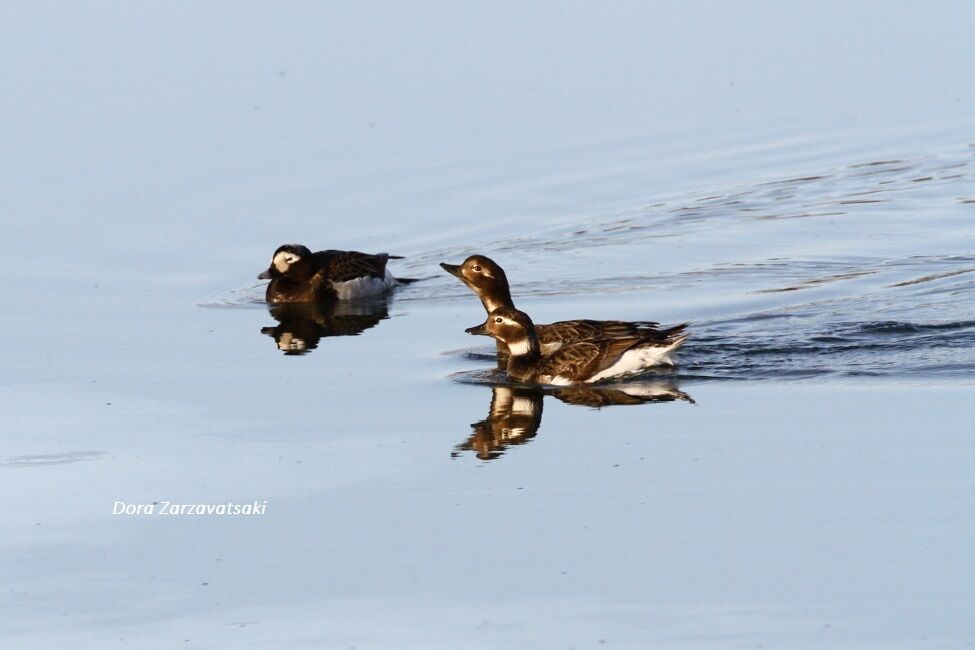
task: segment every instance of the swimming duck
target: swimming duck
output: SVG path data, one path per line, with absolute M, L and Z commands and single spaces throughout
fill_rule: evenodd
M 313 253 L 306 246 L 295 244 L 284 244 L 274 252 L 270 267 L 259 275 L 257 279 L 270 279 L 266 292 L 266 300 L 270 303 L 291 303 L 354 299 L 378 296 L 386 293 L 397 285 L 411 283 L 413 279 L 395 278 L 386 267 L 388 259 L 403 259 L 386 253 L 370 254 L 353 251 L 326 250 Z
M 504 343 L 508 347 L 507 373 L 510 380 L 555 385 L 574 385 L 591 383 L 633 375 L 655 366 L 676 366 L 675 353 L 688 337 L 677 327 L 668 334 L 655 329 L 651 335 L 569 341 L 549 355 L 543 355 L 535 326 L 527 314 L 511 308 L 501 307 L 492 311 L 484 323 L 466 330 L 469 334 L 490 336 Z
M 595 320 L 584 319 L 561 321 L 549 324 L 534 325 L 543 355 L 548 355 L 569 342 L 601 338 L 615 338 L 638 337 L 665 343 L 686 328 L 686 324 L 660 330 L 658 322 L 648 321 L 629 322 L 614 320 Z M 479 298 L 488 314 L 499 308 L 515 309 L 504 270 L 494 261 L 484 255 L 471 255 L 461 265 L 439 264 L 443 269 L 463 281 Z M 499 353 L 503 352 L 503 344 L 499 338 Z

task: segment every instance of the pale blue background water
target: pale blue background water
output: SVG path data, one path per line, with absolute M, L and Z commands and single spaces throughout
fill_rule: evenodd
M 8 263 L 0 438 L 0 568 L 4 647 L 499 647 L 938 647 L 963 647 L 973 641 L 973 445 L 970 434 L 975 308 L 972 39 L 975 11 L 969 3 L 752 3 L 588 4 L 315 3 L 178 5 L 6 3 L 0 27 L 0 249 Z M 582 316 L 695 321 L 679 386 L 698 401 L 591 410 L 547 398 L 539 435 L 488 463 L 452 452 L 487 413 L 491 390 L 474 384 L 489 365 L 457 350 L 488 349 L 462 332 L 482 315 L 467 291 L 435 266 L 477 250 L 493 255 L 508 269 L 519 304 L 540 321 Z M 309 355 L 285 358 L 259 329 L 275 322 L 252 298 L 253 278 L 283 241 L 403 253 L 398 271 L 431 279 L 399 293 L 387 319 L 357 337 L 327 338 Z M 112 517 L 112 502 L 269 500 L 268 515 L 254 519 Z

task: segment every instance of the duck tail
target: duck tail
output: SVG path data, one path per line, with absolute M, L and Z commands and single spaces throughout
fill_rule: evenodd
M 684 332 L 689 325 L 688 321 L 671 327 L 662 329 L 661 333 L 668 337 L 677 337 L 682 336 L 685 340 L 690 334 Z
M 676 368 L 678 364 L 675 355 L 689 337 L 688 333 L 679 333 L 674 336 L 668 338 L 662 346 L 659 341 L 655 347 L 658 351 L 658 363 L 661 365 L 668 365 Z
M 675 351 L 683 345 L 690 336 L 690 333 L 681 333 L 670 338 L 670 346 L 667 348 Z

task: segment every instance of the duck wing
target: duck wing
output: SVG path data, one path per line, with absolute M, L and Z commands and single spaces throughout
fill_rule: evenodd
M 611 343 L 625 341 L 622 339 L 605 340 L 587 340 L 566 342 L 561 347 L 542 359 L 536 374 L 537 381 L 544 383 L 553 383 L 560 384 L 582 382 L 601 369 L 603 357 L 611 347 Z M 633 344 L 632 340 L 627 339 L 627 347 Z
M 313 256 L 323 269 L 326 279 L 336 282 L 343 282 L 362 277 L 385 278 L 386 266 L 389 259 L 400 259 L 387 253 L 375 254 L 368 254 L 356 251 L 343 251 L 330 250 L 317 252 Z
M 637 337 L 664 341 L 685 328 L 686 324 L 661 329 L 659 322 L 649 321 L 632 322 L 613 320 L 576 319 L 535 326 L 542 345 L 594 339 L 604 339 Z
M 639 336 L 609 339 L 597 339 L 567 343 L 544 359 L 538 373 L 540 379 L 544 377 L 550 384 L 553 380 L 560 384 L 564 381 L 573 382 L 586 382 L 596 375 L 617 363 L 626 352 L 635 347 L 650 345 L 667 346 L 667 342 L 654 340 Z

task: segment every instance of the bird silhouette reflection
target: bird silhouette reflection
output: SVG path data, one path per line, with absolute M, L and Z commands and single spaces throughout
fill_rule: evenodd
M 603 387 L 587 386 L 556 388 L 531 385 L 520 386 L 506 385 L 493 385 L 489 410 L 486 418 L 470 425 L 473 431 L 467 439 L 455 447 L 452 456 L 457 457 L 470 450 L 479 459 L 487 461 L 501 457 L 509 447 L 525 444 L 536 436 L 541 425 L 544 397 L 549 396 L 571 405 L 599 408 L 616 405 L 635 405 L 653 402 L 694 401 L 688 394 L 678 389 L 675 382 L 667 380 L 658 380 L 629 383 Z
M 375 326 L 381 321 L 388 318 L 388 303 L 386 299 L 361 301 L 332 301 L 324 303 L 286 303 L 269 305 L 268 311 L 279 324 L 262 328 L 261 333 L 274 339 L 279 350 L 287 355 L 299 355 L 306 354 L 317 348 L 321 338 L 336 336 L 355 336 Z
M 544 393 L 539 387 L 529 387 L 493 386 L 488 415 L 484 420 L 471 424 L 473 432 L 466 441 L 456 446 L 452 456 L 458 456 L 465 451 L 473 451 L 476 456 L 483 460 L 491 460 L 501 456 L 509 446 L 523 444 L 535 436 L 541 423 Z

